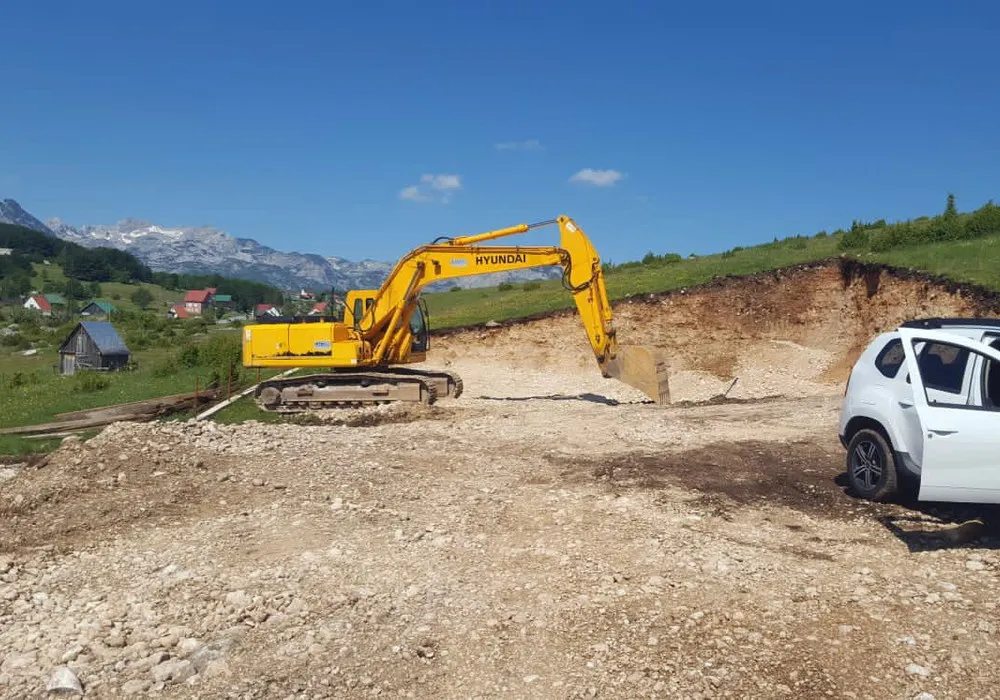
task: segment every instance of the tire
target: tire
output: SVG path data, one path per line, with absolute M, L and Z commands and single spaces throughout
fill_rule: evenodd
M 870 429 L 861 429 L 852 436 L 848 446 L 846 462 L 848 482 L 852 492 L 860 498 L 875 501 L 885 501 L 894 498 L 899 493 L 899 481 L 893 451 L 887 439 L 880 432 Z

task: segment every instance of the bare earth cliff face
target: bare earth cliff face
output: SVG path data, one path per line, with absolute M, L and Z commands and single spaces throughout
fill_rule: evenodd
M 828 264 L 631 301 L 615 307 L 622 342 L 655 342 L 672 355 L 677 406 L 651 406 L 629 388 L 599 376 L 576 318 L 567 314 L 496 329 L 469 329 L 436 339 L 431 364 L 457 369 L 465 378 L 466 396 L 428 408 L 394 406 L 326 413 L 320 425 L 116 424 L 85 444 L 70 440 L 45 463 L 5 467 L 0 476 L 0 697 L 39 696 L 55 666 L 69 665 L 92 698 L 157 693 L 167 697 L 860 697 L 987 697 L 997 686 L 998 537 L 956 523 L 982 513 L 972 509 L 858 502 L 843 492 L 836 428 L 837 403 L 852 359 L 872 334 L 911 316 L 989 312 L 991 299 L 917 278 Z M 702 403 L 735 379 L 731 403 Z

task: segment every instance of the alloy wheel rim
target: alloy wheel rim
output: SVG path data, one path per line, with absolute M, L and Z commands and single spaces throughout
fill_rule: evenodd
M 872 490 L 878 485 L 882 478 L 883 470 L 882 457 L 877 445 L 873 441 L 863 440 L 856 445 L 852 454 L 852 471 L 855 481 L 863 485 L 866 490 Z

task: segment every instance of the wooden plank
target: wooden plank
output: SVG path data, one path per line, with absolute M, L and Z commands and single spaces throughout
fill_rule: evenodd
M 63 419 L 41 424 L 0 429 L 0 435 L 44 435 L 104 426 L 118 421 L 130 421 L 145 422 L 183 407 L 197 396 L 192 393 L 151 399 L 63 414 Z M 212 390 L 197 393 L 199 399 L 214 397 L 217 391 Z
M 86 418 L 98 412 L 125 409 L 132 407 L 144 406 L 151 403 L 170 404 L 190 402 L 195 398 L 195 392 L 172 395 L 141 400 L 119 404 L 115 404 L 55 414 L 53 417 L 59 419 L 69 419 Z M 199 400 L 210 400 L 216 397 L 218 390 L 205 390 L 198 393 Z
M 196 420 L 203 420 L 207 418 L 233 403 L 239 399 L 248 395 L 256 389 L 259 385 L 259 383 L 248 388 L 226 400 L 215 405 L 195 417 Z M 280 378 L 288 376 L 296 371 L 298 368 L 293 368 L 277 375 L 272 378 Z

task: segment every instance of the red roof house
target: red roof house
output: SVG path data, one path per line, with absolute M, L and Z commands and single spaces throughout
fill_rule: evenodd
M 50 302 L 41 294 L 33 294 L 27 299 L 23 305 L 24 308 L 40 311 L 44 315 L 51 315 L 52 309 Z
M 262 303 L 255 306 L 255 316 L 259 317 L 264 316 L 280 316 L 280 310 L 272 304 Z
M 201 315 L 205 307 L 211 304 L 212 297 L 214 293 L 214 289 L 209 288 L 201 290 L 191 290 L 186 292 L 184 299 L 184 305 L 189 314 L 196 315 Z
M 309 311 L 308 315 L 313 316 L 321 316 L 327 313 L 328 306 L 328 302 L 323 301 L 315 303 L 311 310 Z

